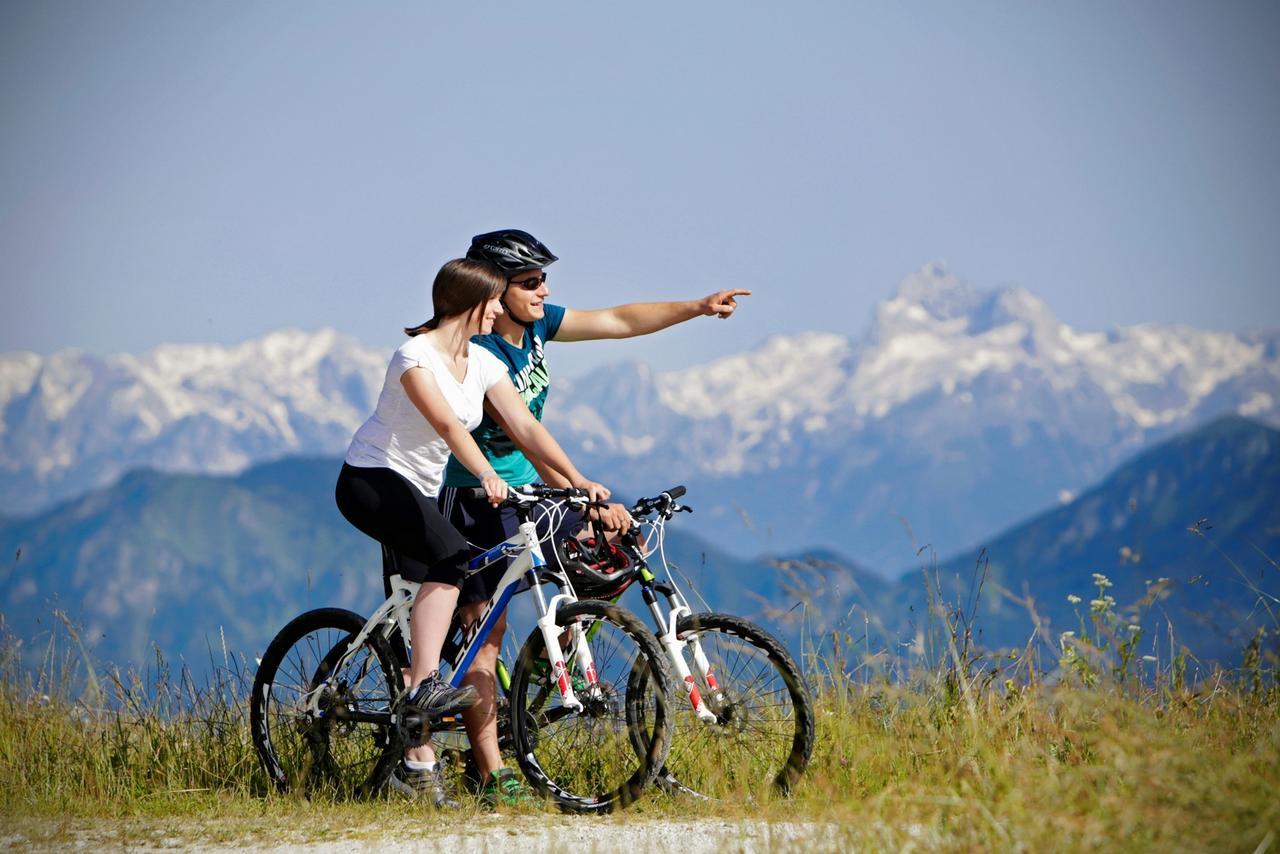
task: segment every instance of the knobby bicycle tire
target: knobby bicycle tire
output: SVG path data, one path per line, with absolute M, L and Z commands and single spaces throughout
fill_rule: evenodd
M 383 637 L 373 634 L 348 658 L 341 672 L 332 672 L 366 622 L 360 615 L 344 609 L 322 608 L 299 615 L 276 635 L 261 659 L 253 685 L 250 712 L 251 736 L 269 779 L 279 791 L 338 797 L 364 796 L 379 790 L 389 777 L 403 749 L 390 720 L 390 711 L 403 687 L 399 661 Z M 387 716 L 387 723 L 358 722 L 307 712 L 308 697 L 319 688 L 320 706 L 325 712 L 351 712 Z
M 581 713 L 563 706 L 545 662 L 542 632 L 534 629 L 521 650 L 512 676 L 510 706 L 512 732 L 517 761 L 535 790 L 554 799 L 564 811 L 584 813 L 605 812 L 631 804 L 654 779 L 662 765 L 669 747 L 673 681 L 658 642 L 637 618 L 620 607 L 601 601 L 585 600 L 564 605 L 557 610 L 556 625 L 566 628 L 581 620 L 600 680 L 595 691 L 588 690 L 572 664 L 572 651 L 565 650 L 575 691 L 585 705 Z M 626 688 L 633 684 L 656 685 L 658 689 L 631 694 Z
M 683 617 L 676 623 L 679 637 L 696 631 L 711 665 L 717 688 L 712 688 L 694 663 L 691 650 L 686 646 L 685 657 L 692 672 L 693 683 L 707 707 L 717 715 L 714 724 L 701 721 L 694 716 L 687 694 L 679 698 L 678 732 L 656 783 L 665 790 L 725 799 L 754 799 L 774 793 L 787 795 L 802 775 L 811 757 L 815 736 L 815 716 L 809 691 L 792 656 L 771 633 L 748 620 L 723 613 L 697 613 Z

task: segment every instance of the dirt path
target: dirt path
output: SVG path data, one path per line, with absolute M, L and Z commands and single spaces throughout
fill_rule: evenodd
M 177 822 L 129 822 L 128 829 L 106 823 L 94 826 L 27 828 L 12 835 L 0 831 L 0 848 L 16 847 L 31 850 L 95 850 L 114 848 L 136 851 L 189 850 L 219 854 L 252 850 L 291 854 L 345 854 L 353 850 L 378 854 L 448 851 L 452 854 L 483 854 L 487 852 L 611 852 L 678 851 L 682 854 L 717 854 L 721 852 L 840 851 L 841 827 L 798 822 L 730 821 L 722 819 L 678 820 L 618 817 L 509 816 L 486 815 L 469 822 L 465 829 L 418 826 L 408 821 L 393 828 L 371 826 L 352 828 L 317 839 L 303 834 L 265 839 L 240 820 L 233 829 L 216 822 L 183 826 Z
M 679 851 L 683 854 L 715 854 L 719 852 L 768 852 L 803 848 L 808 851 L 836 849 L 839 828 L 800 823 L 732 822 L 716 819 L 685 822 L 665 820 L 635 820 L 585 817 L 559 818 L 532 826 L 528 824 L 513 826 L 513 821 L 487 817 L 465 832 L 434 833 L 416 838 L 359 839 L 359 849 L 372 853 L 447 851 L 451 854 L 481 854 L 485 852 L 614 852 Z M 286 845 L 265 850 L 284 854 L 345 854 L 353 848 L 351 839 L 333 842 Z M 238 850 L 213 848 L 209 852 Z

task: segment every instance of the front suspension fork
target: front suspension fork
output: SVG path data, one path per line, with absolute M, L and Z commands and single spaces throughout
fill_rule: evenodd
M 677 633 L 677 625 L 680 618 L 691 614 L 689 607 L 672 595 L 668 595 L 670 609 L 667 615 L 662 615 L 655 596 L 649 604 L 662 631 L 659 639 L 666 650 L 676 672 L 677 677 L 683 684 L 696 717 L 704 723 L 714 723 L 717 719 L 716 714 L 706 706 L 696 684 L 695 678 L 686 661 L 684 653 L 686 646 L 691 648 L 695 665 L 703 676 L 708 687 L 718 693 L 718 687 L 709 662 L 702 649 L 700 640 L 696 634 L 689 635 L 688 639 L 682 639 Z
M 558 594 L 550 599 L 544 614 L 536 621 L 542 634 L 552 676 L 562 697 L 562 704 L 579 712 L 583 711 L 583 705 L 573 688 L 565 662 L 564 653 L 560 643 L 560 636 L 564 629 L 556 623 L 556 612 L 562 601 L 575 602 L 575 597 L 564 594 Z M 570 644 L 574 652 L 574 665 L 580 672 L 589 690 L 595 689 L 599 682 L 593 658 L 580 621 L 575 619 L 570 629 L 572 634 Z

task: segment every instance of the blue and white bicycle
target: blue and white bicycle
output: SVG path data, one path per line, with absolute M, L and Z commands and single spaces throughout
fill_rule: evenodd
M 548 570 L 531 512 L 542 500 L 585 503 L 578 490 L 525 487 L 510 493 L 521 522 L 516 536 L 472 560 L 472 571 L 509 558 L 507 569 L 480 620 L 468 631 L 458 630 L 446 646 L 445 657 L 453 666 L 449 682 L 459 686 L 480 647 L 514 595 L 526 583 L 533 591 L 538 618 L 509 676 L 510 743 L 521 768 L 535 790 L 554 799 L 564 809 L 577 812 L 607 811 L 632 802 L 661 770 L 671 742 L 673 681 L 662 647 L 634 615 L 610 602 L 577 599 L 565 574 Z M 326 608 L 309 611 L 292 620 L 272 641 L 260 661 L 252 692 L 250 715 L 252 738 L 269 777 L 279 791 L 324 792 L 342 796 L 374 794 L 384 786 L 407 746 L 422 743 L 433 734 L 462 730 L 461 716 L 429 721 L 405 706 L 402 670 L 408 663 L 409 612 L 419 585 L 393 574 L 390 595 L 368 620 L 346 609 Z M 547 600 L 543 585 L 550 582 L 557 591 Z M 558 512 L 555 504 L 542 506 L 544 512 Z

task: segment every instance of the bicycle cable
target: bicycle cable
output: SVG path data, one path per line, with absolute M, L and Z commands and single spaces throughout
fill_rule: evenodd
M 540 544 L 551 542 L 555 533 L 561 525 L 568 510 L 566 500 L 542 499 L 535 504 L 529 511 L 530 519 L 536 527 L 546 522 L 546 533 L 539 533 L 536 542 Z M 469 547 L 479 552 L 488 550 L 473 541 L 464 538 Z M 472 575 L 492 565 L 493 561 L 471 571 L 467 575 Z M 555 556 L 556 565 L 561 567 L 558 551 Z M 540 513 L 536 518 L 534 513 Z M 508 557 L 513 555 L 504 555 Z
M 665 530 L 666 520 L 660 517 L 651 524 L 655 528 L 657 544 L 656 548 L 669 582 L 686 602 L 690 601 L 676 578 L 677 570 L 684 579 L 688 586 L 695 594 L 703 609 L 709 611 L 711 610 L 710 605 L 697 589 L 687 574 L 681 569 L 672 565 L 668 560 L 665 553 Z

